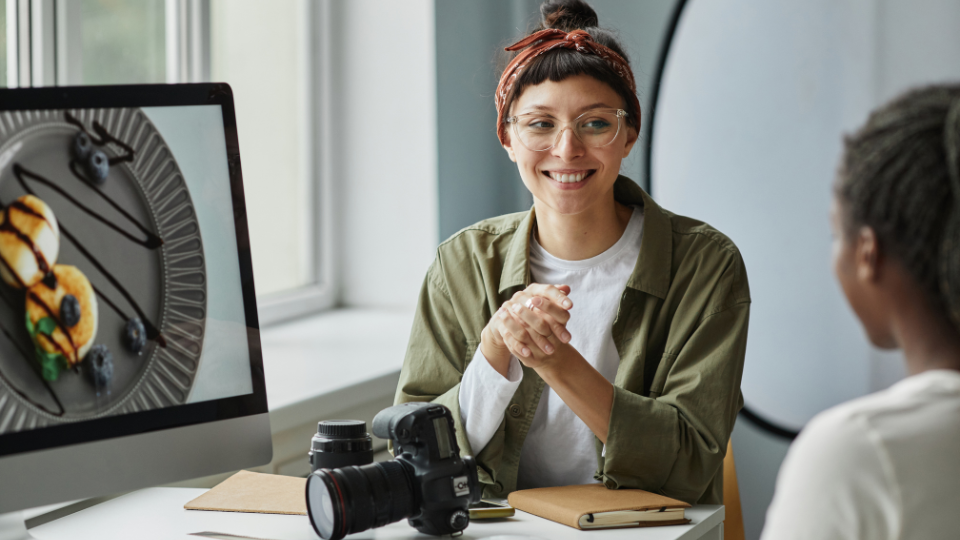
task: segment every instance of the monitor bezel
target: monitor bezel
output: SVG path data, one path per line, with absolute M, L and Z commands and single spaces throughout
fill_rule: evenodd
M 242 181 L 241 163 L 232 88 L 227 83 L 195 83 L 191 84 L 161 84 L 0 89 L 0 111 L 51 110 L 102 108 L 167 107 L 204 105 L 221 105 L 232 200 L 243 301 L 247 330 L 253 393 L 206 401 L 0 434 L 0 458 L 35 451 L 49 449 L 267 413 L 268 409 L 246 209 Z

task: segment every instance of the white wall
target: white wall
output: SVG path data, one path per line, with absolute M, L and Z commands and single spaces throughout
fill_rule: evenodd
M 331 3 L 337 51 L 334 55 L 333 103 L 337 118 L 333 119 L 334 150 L 333 168 L 337 214 L 335 234 L 340 238 L 338 264 L 342 286 L 341 301 L 350 307 L 414 307 L 425 272 L 433 258 L 437 243 L 437 197 L 436 74 L 433 0 L 390 2 L 374 0 L 352 0 Z
M 653 193 L 666 208 L 711 222 L 738 243 L 746 262 L 754 299 L 743 389 L 747 403 L 775 420 L 794 427 L 802 426 L 811 416 L 832 405 L 883 387 L 902 374 L 897 360 L 871 350 L 831 274 L 828 214 L 833 179 L 841 149 L 841 136 L 862 124 L 871 109 L 911 85 L 960 76 L 960 3 L 944 1 L 798 0 L 763 4 L 747 0 L 692 0 L 684 12 L 665 71 L 654 136 Z
M 743 0 L 726 1 L 692 0 L 683 15 L 665 71 L 654 138 L 653 191 L 665 207 L 709 222 L 730 236 L 741 249 L 748 271 L 753 301 L 748 353 L 742 388 L 748 403 L 786 424 L 800 427 L 815 413 L 834 403 L 863 394 L 867 389 L 866 345 L 829 272 L 830 234 L 827 218 L 832 177 L 840 147 L 839 134 L 861 122 L 873 101 L 871 62 L 872 31 L 869 4 L 826 0 L 760 3 Z

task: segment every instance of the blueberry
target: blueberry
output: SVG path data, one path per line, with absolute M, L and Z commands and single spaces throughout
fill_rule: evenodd
M 122 339 L 124 345 L 133 353 L 138 354 L 142 351 L 146 343 L 146 335 L 145 328 L 142 322 L 139 318 L 135 317 L 127 321 Z
M 86 160 L 92 149 L 92 143 L 88 135 L 81 131 L 76 134 L 73 141 L 72 150 L 74 157 L 78 160 L 82 161 Z
M 81 309 L 78 301 L 75 296 L 68 294 L 62 298 L 60 305 L 60 322 L 65 326 L 69 328 L 73 327 L 79 322 L 81 315 Z
M 85 362 L 88 374 L 94 385 L 98 388 L 106 387 L 111 381 L 113 374 L 113 362 L 112 355 L 109 350 L 105 345 L 94 345 L 85 357 Z
M 97 185 L 102 185 L 106 180 L 110 168 L 109 161 L 105 153 L 99 150 L 95 150 L 88 155 L 86 163 L 86 170 L 89 177 L 92 182 Z

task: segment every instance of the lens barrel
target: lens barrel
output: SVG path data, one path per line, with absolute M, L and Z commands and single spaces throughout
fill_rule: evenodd
M 373 462 L 372 438 L 366 431 L 366 422 L 358 420 L 326 420 L 318 423 L 318 430 L 311 440 L 311 449 L 308 453 L 312 472 L 322 468 L 336 468 L 354 465 L 365 465 Z
M 413 472 L 405 462 L 393 460 L 361 466 L 352 466 L 335 469 L 320 469 L 309 475 L 306 489 L 308 513 L 312 524 L 320 537 L 326 540 L 338 540 L 347 535 L 392 523 L 411 516 L 419 507 L 419 502 L 415 500 L 413 484 Z

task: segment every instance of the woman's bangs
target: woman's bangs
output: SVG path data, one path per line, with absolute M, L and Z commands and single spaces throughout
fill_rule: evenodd
M 583 54 L 573 50 L 565 49 L 556 49 L 541 56 L 532 62 L 521 73 L 509 97 L 509 104 L 516 100 L 528 86 L 535 86 L 546 81 L 559 82 L 575 76 L 586 75 L 594 78 L 608 85 L 623 98 L 629 114 L 626 118 L 628 124 L 636 128 L 636 120 L 639 116 L 638 111 L 629 110 L 631 101 L 628 97 L 629 93 L 620 77 L 607 61 L 597 56 Z

